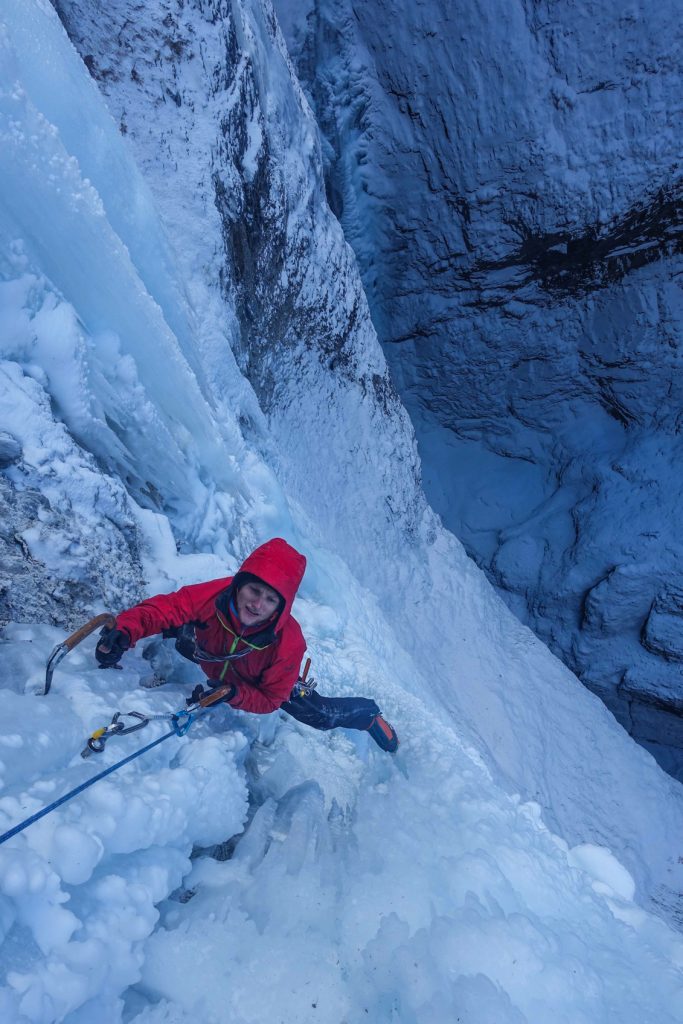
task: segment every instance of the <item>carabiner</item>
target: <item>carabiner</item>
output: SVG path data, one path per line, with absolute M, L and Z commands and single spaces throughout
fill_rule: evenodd
M 172 716 L 172 726 L 177 736 L 181 737 L 185 735 L 194 721 L 194 714 L 188 710 L 178 712 L 178 713 Z
M 133 711 L 126 713 L 116 712 L 109 725 L 95 731 L 87 741 L 87 746 L 82 752 L 81 757 L 88 757 L 90 752 L 100 753 L 104 750 L 106 742 L 111 736 L 117 735 L 121 736 L 129 734 L 142 728 L 148 724 L 149 720 L 143 713 Z M 127 727 L 120 721 L 122 714 L 126 717 L 130 717 L 140 720 L 135 724 Z

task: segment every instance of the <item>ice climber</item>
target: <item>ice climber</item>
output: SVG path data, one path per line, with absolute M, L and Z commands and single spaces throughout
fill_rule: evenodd
M 306 567 L 306 558 L 281 538 L 273 538 L 250 553 L 235 576 L 182 587 L 178 591 L 149 598 L 116 616 L 115 626 L 103 629 L 95 653 L 101 667 L 114 667 L 125 652 L 143 638 L 162 633 L 176 638 L 177 651 L 202 667 L 210 687 L 230 686 L 225 699 L 235 709 L 266 715 L 280 708 L 302 723 L 323 731 L 338 727 L 367 731 L 383 750 L 394 753 L 399 745 L 396 732 L 383 717 L 377 704 L 369 698 L 325 698 L 300 679 L 300 667 L 307 646 L 298 623 L 290 611 Z

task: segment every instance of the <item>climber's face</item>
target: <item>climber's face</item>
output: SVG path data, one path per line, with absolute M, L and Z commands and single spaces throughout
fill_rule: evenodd
M 281 602 L 278 592 L 264 583 L 251 581 L 242 586 L 238 591 L 236 599 L 236 604 L 238 616 L 242 624 L 249 627 L 265 622 L 272 617 L 279 607 Z

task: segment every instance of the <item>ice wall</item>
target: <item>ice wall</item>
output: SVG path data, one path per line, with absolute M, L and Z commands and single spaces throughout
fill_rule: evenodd
M 506 608 L 427 507 L 417 485 L 413 436 L 388 381 L 353 258 L 326 203 L 315 127 L 268 4 L 59 5 L 84 58 L 81 62 L 48 4 L 1 5 L 0 135 L 24 174 L 26 195 L 13 202 L 19 180 L 3 163 L 1 314 L 3 319 L 2 483 L 26 519 L 1 564 L 10 621 L 3 630 L 0 823 L 4 828 L 89 774 L 78 753 L 83 737 L 121 705 L 170 711 L 185 700 L 182 683 L 156 693 L 137 689 L 147 663 L 137 650 L 120 673 L 100 673 L 85 647 L 62 668 L 49 706 L 34 695 L 46 657 L 70 617 L 149 592 L 230 571 L 253 542 L 281 532 L 308 553 L 310 566 L 297 608 L 325 692 L 370 694 L 380 701 L 404 739 L 395 762 L 368 747 L 368 737 L 306 732 L 278 715 L 262 721 L 226 710 L 175 747 L 165 743 L 153 758 L 18 837 L 1 851 L 1 1010 L 11 1022 L 178 1021 L 224 1017 L 260 1021 L 277 1007 L 287 1019 L 338 1021 L 340 1014 L 437 1021 L 455 1007 L 519 1024 L 547 1011 L 568 1020 L 674 1021 L 681 955 L 677 936 L 643 906 L 675 921 L 681 810 L 680 790 Z M 84 91 L 81 104 L 51 107 L 48 84 L 66 78 Z M 79 146 L 89 130 L 98 136 L 102 155 L 83 176 Z M 110 762 L 137 746 L 132 735 L 107 752 Z M 119 216 L 127 195 L 137 197 L 128 219 Z M 260 275 L 272 290 L 273 318 Z
M 296 64 L 324 132 L 328 194 L 358 258 L 375 323 L 417 431 L 429 499 L 518 613 L 609 705 L 622 723 L 676 775 L 681 769 L 681 559 L 676 510 L 680 502 L 681 299 L 676 280 L 680 270 L 680 47 L 667 27 L 677 16 L 668 5 L 567 3 L 395 3 L 382 0 L 357 7 L 342 0 L 313 3 L 278 4 Z
M 553 825 L 576 841 L 585 838 L 584 825 L 623 833 L 626 820 L 639 832 L 642 809 L 629 790 L 654 769 L 635 755 L 626 772 L 620 754 L 610 757 L 607 749 L 629 750 L 628 741 L 611 720 L 510 616 L 503 611 L 453 539 L 442 532 L 424 505 L 416 484 L 413 445 L 405 417 L 380 373 L 386 374 L 350 251 L 325 201 L 313 119 L 292 72 L 271 11 L 265 6 L 150 6 L 141 24 L 124 4 L 73 8 L 81 14 L 79 47 L 108 89 L 113 118 L 128 125 L 123 144 L 138 153 L 181 268 L 188 267 L 188 289 L 208 298 L 198 344 L 209 334 L 211 308 L 231 330 L 238 355 L 261 397 L 268 419 L 271 447 L 256 438 L 288 496 L 295 523 L 307 516 L 309 537 L 349 563 L 398 629 L 398 641 L 429 680 L 425 699 L 446 707 L 510 786 L 535 795 L 551 815 Z M 243 543 L 233 500 L 245 490 L 239 471 L 236 484 L 199 507 L 207 512 L 190 518 L 187 537 L 173 486 L 168 501 L 182 551 L 196 537 L 218 552 Z M 259 529 L 290 528 L 276 487 L 268 482 Z M 232 356 L 210 335 L 212 347 L 203 363 L 213 396 Z M 257 268 L 272 282 L 275 266 L 293 290 L 273 291 L 273 314 L 253 286 Z M 205 448 L 191 436 L 185 439 L 199 468 L 186 476 L 186 491 L 205 475 Z M 507 645 L 506 636 L 527 658 L 527 679 L 508 673 Z M 236 309 L 251 302 L 261 341 L 252 345 Z M 292 250 L 274 246 L 274 231 L 262 227 L 264 211 L 287 226 L 282 237 Z M 600 777 L 591 772 L 596 729 L 605 730 Z M 228 452 L 237 452 L 238 468 L 249 465 L 249 452 L 229 440 Z M 236 236 L 242 232 L 250 257 L 233 260 Z M 316 575 L 315 558 L 309 585 L 326 594 L 330 580 Z M 225 408 L 225 423 L 215 417 L 217 436 L 235 422 L 234 412 Z M 181 415 L 200 415 L 181 388 Z M 668 876 L 667 854 L 660 849 L 655 876 Z M 202 241 L 198 266 L 190 241 L 199 234 Z M 399 625 L 412 622 L 417 608 L 424 625 L 418 630 Z M 179 103 L 167 96 L 168 82 L 177 82 Z M 182 190 L 184 168 L 193 187 Z M 569 718 L 576 722 L 576 733 L 566 733 Z M 150 457 L 143 448 L 138 455 L 144 465 Z M 150 359 L 146 346 L 139 361 Z

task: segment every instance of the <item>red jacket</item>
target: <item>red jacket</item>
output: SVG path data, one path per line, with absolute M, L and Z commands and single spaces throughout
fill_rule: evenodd
M 245 561 L 235 576 L 183 587 L 175 592 L 150 598 L 117 616 L 116 625 L 130 634 L 132 645 L 142 638 L 189 623 L 197 624 L 196 638 L 203 653 L 221 658 L 220 662 L 197 660 L 208 678 L 235 684 L 237 694 L 229 701 L 232 707 L 256 713 L 271 713 L 287 700 L 298 677 L 306 645 L 300 626 L 291 614 L 293 601 L 304 574 L 307 559 L 282 539 L 275 538 L 256 549 Z M 231 603 L 239 576 L 243 571 L 255 575 L 277 591 L 285 600 L 284 608 L 267 623 L 246 630 L 236 617 Z

